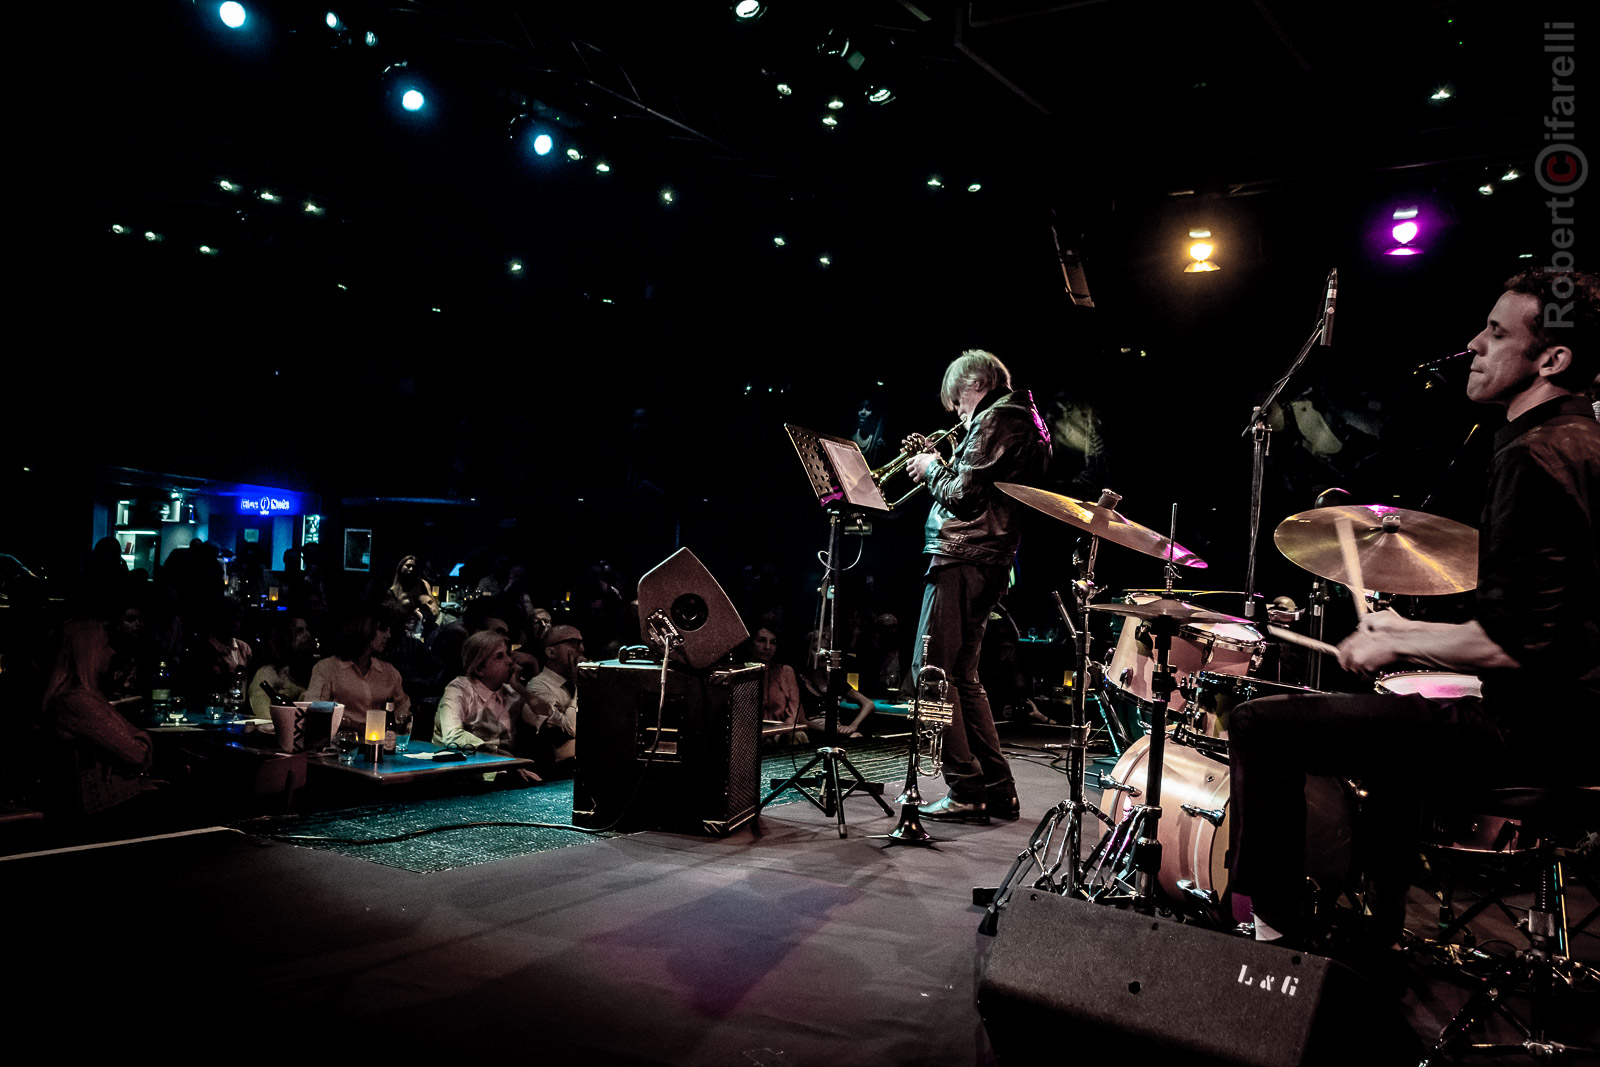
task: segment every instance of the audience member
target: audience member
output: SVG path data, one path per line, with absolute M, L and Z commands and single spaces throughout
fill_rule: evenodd
M 316 640 L 307 619 L 291 614 L 282 614 L 275 619 L 268 638 L 266 660 L 256 671 L 249 685 L 248 699 L 253 718 L 270 718 L 271 701 L 262 684 L 270 685 L 286 701 L 301 700 L 308 686 L 316 650 Z
M 466 640 L 473 634 L 487 630 L 493 631 L 509 639 L 511 635 L 509 616 L 513 615 L 511 608 L 495 596 L 478 596 L 467 602 L 460 619 L 440 626 L 434 635 L 431 646 L 433 654 L 440 662 L 443 677 L 454 678 L 464 673 L 463 651 Z
M 133 600 L 125 603 L 108 626 L 108 635 L 113 653 L 107 684 L 110 695 L 120 698 L 146 695 L 160 660 L 159 648 L 146 624 L 142 600 Z
M 439 613 L 439 604 L 432 592 L 432 580 L 424 573 L 420 559 L 413 555 L 405 555 L 399 562 L 387 595 L 410 627 L 414 620 L 420 620 L 424 632 L 432 627 Z
M 48 793 L 43 802 L 66 812 L 89 814 L 122 804 L 145 790 L 145 775 L 153 764 L 153 748 L 150 736 L 122 716 L 99 688 L 98 679 L 109 669 L 113 652 L 104 626 L 99 620 L 78 618 L 65 621 L 46 679 L 43 697 L 43 725 L 46 743 L 55 750 L 45 760 L 44 784 Z
M 756 629 L 750 640 L 750 651 L 756 661 L 766 666 L 763 676 L 763 719 L 772 723 L 780 723 L 791 729 L 787 732 L 773 734 L 773 739 L 779 743 L 808 743 L 798 682 L 794 669 L 788 664 L 777 661 L 780 640 L 776 622 L 765 620 Z
M 862 738 L 861 729 L 876 707 L 874 701 L 849 684 L 846 672 L 839 670 L 825 670 L 811 666 L 810 656 L 797 673 L 799 693 L 804 710 L 805 722 L 814 730 L 825 734 L 828 711 L 832 705 L 836 736 L 842 738 Z M 807 637 L 808 650 L 815 650 L 818 634 L 813 630 Z M 846 706 L 854 706 L 855 714 L 845 721 Z
M 536 764 L 559 772 L 569 767 L 576 754 L 576 723 L 578 712 L 576 681 L 576 665 L 584 659 L 584 636 L 574 625 L 558 624 L 545 637 L 545 668 L 528 683 L 529 700 L 523 707 L 517 745 L 520 753 L 535 760 Z
M 528 692 L 515 681 L 516 666 L 510 655 L 507 641 L 501 635 L 486 630 L 469 636 L 464 648 L 465 672 L 447 685 L 439 704 L 432 741 L 437 745 L 452 745 L 511 755 L 524 708 L 530 698 Z M 525 782 L 535 783 L 542 780 L 536 772 L 519 767 L 518 776 Z
M 386 702 L 393 702 L 397 711 L 409 710 L 410 700 L 404 689 L 400 672 L 380 657 L 391 639 L 394 623 L 378 609 L 364 608 L 347 617 L 333 642 L 332 655 L 316 662 L 303 698 L 312 701 L 334 701 L 344 705 L 344 720 L 365 726 L 368 712 L 374 709 L 381 713 Z

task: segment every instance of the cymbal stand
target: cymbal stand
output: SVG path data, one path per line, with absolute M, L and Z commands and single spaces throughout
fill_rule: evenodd
M 1075 559 L 1082 574 L 1072 585 L 1078 618 L 1076 627 L 1057 592 L 1051 593 L 1066 625 L 1077 641 L 1076 673 L 1064 748 L 1068 764 L 1068 797 L 1047 811 L 997 889 L 974 889 L 974 903 L 987 906 L 979 931 L 991 935 L 997 930 L 999 912 L 1005 907 L 1023 871 L 1036 866 L 1040 873 L 1032 886 L 1062 895 L 1081 895 L 1081 871 L 1082 817 L 1086 810 L 1111 826 L 1112 820 L 1086 799 L 1084 787 L 1086 755 L 1089 732 L 1086 709 L 1088 664 L 1090 656 L 1089 602 L 1097 591 L 1093 578 L 1100 538 L 1091 536 L 1085 556 Z M 1097 504 L 1112 509 L 1122 497 L 1106 488 Z M 1057 878 L 1065 870 L 1064 881 Z

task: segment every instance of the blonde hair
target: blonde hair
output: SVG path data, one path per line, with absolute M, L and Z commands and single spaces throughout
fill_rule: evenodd
M 980 349 L 964 350 L 946 369 L 941 388 L 941 399 L 946 410 L 955 411 L 961 391 L 968 386 L 976 386 L 986 394 L 998 387 L 1011 389 L 1011 380 L 1009 372 L 1003 363 L 991 353 Z
M 492 630 L 485 630 L 470 635 L 465 641 L 462 652 L 463 670 L 468 677 L 476 678 L 478 670 L 498 650 L 510 648 L 508 638 Z

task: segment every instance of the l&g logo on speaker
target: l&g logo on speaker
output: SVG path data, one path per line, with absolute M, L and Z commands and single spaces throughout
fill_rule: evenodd
M 1237 979 L 1237 983 L 1258 988 L 1262 992 L 1270 993 L 1275 992 L 1291 997 L 1296 995 L 1300 980 L 1297 976 L 1255 975 L 1251 974 L 1249 964 L 1242 964 Z

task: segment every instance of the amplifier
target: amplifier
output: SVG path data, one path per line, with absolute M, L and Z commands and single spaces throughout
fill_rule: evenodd
M 698 671 L 667 667 L 663 705 L 661 664 L 609 661 L 580 663 L 577 681 L 580 699 L 578 757 L 574 781 L 573 823 L 582 827 L 729 834 L 758 813 L 760 800 L 760 738 L 763 666 L 755 663 Z

